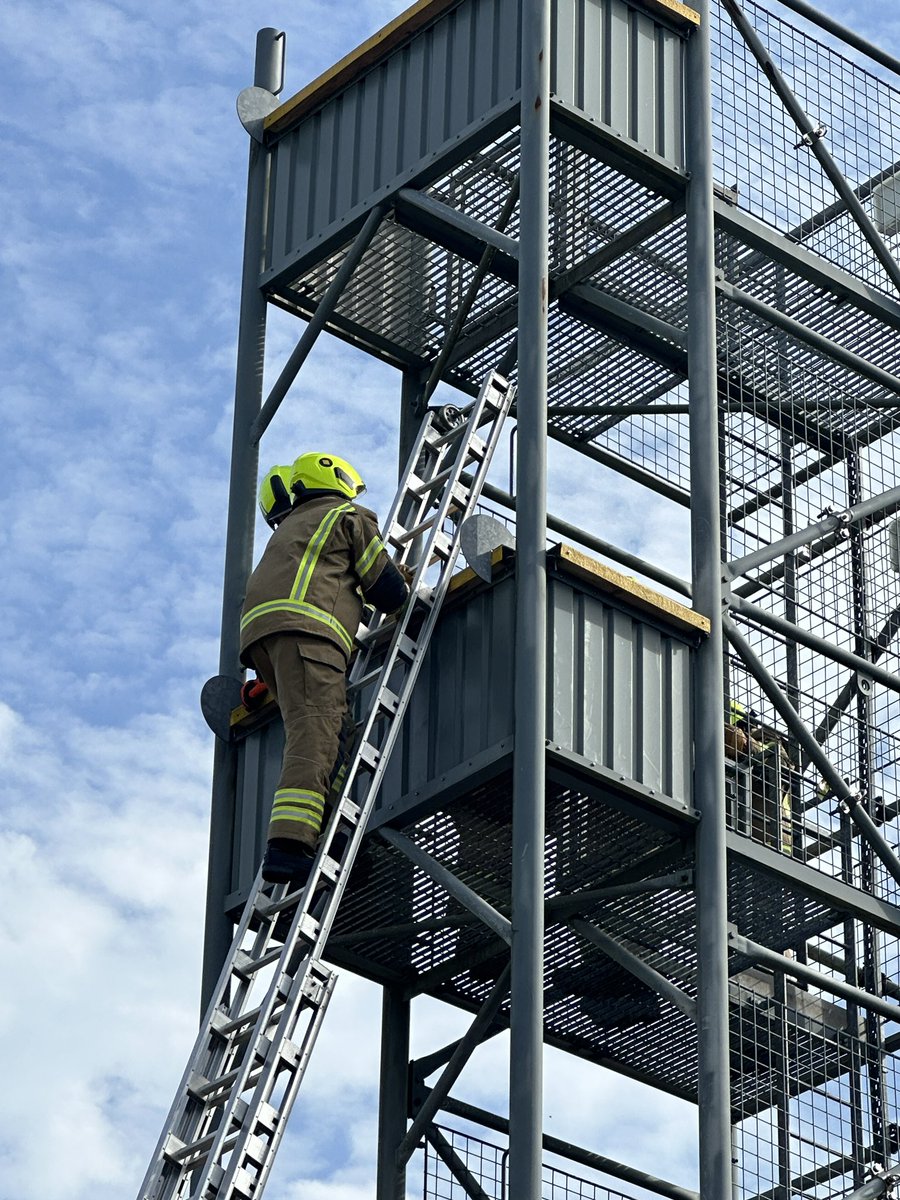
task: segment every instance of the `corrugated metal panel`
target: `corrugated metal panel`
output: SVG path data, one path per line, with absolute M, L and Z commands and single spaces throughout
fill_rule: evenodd
M 548 739 L 559 746 L 683 803 L 688 800 L 690 749 L 690 704 L 688 666 L 689 648 L 681 638 L 600 598 L 574 589 L 566 579 L 551 580 Z
M 275 144 L 264 276 L 283 272 L 315 242 L 332 237 L 385 193 L 420 174 L 435 156 L 451 152 L 465 132 L 514 99 L 518 89 L 519 0 L 465 0 L 290 128 Z M 620 0 L 556 0 L 553 89 L 560 99 L 679 166 L 683 163 L 682 75 L 683 35 Z
M 689 645 L 665 626 L 628 611 L 615 599 L 591 593 L 566 576 L 553 576 L 549 588 L 548 700 L 547 741 L 684 804 L 690 799 L 690 736 Z M 444 610 L 423 665 L 379 796 L 379 807 L 430 789 L 451 773 L 464 776 L 472 759 L 511 737 L 514 728 L 513 643 L 515 584 L 511 576 Z M 280 723 L 273 722 L 240 743 L 234 862 L 234 888 L 250 883 L 260 858 L 268 811 L 279 770 L 283 741 Z
M 304 244 L 346 221 L 362 207 L 369 207 L 375 194 L 419 170 L 430 157 L 457 140 L 466 128 L 515 95 L 519 85 L 518 54 L 519 5 L 516 0 L 467 0 L 329 100 L 275 143 L 269 218 L 269 235 L 265 271 L 279 272 L 303 251 Z
M 679 166 L 683 165 L 683 89 L 682 84 L 684 35 L 620 0 L 554 0 L 555 38 L 551 88 L 560 99 Z

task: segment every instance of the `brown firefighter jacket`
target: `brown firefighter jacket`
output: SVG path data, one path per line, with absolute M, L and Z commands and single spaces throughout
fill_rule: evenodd
M 363 597 L 381 611 L 391 611 L 403 604 L 409 588 L 386 552 L 373 512 L 334 493 L 312 495 L 296 504 L 271 537 L 261 559 L 248 581 L 240 629 L 241 660 L 250 666 L 246 651 L 253 643 L 272 634 L 290 632 L 322 639 L 335 650 L 335 665 L 348 661 L 362 613 Z

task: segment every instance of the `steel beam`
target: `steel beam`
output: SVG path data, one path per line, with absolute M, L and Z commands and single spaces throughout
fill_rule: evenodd
M 750 602 L 739 596 L 731 595 L 728 600 L 729 606 L 733 611 L 760 625 L 782 634 L 787 638 L 802 644 L 871 679 L 894 691 L 900 692 L 900 677 L 877 666 L 874 662 L 844 649 L 825 639 Z
M 900 907 L 850 885 L 840 879 L 736 833 L 729 831 L 726 838 L 729 858 L 746 863 L 754 869 L 763 871 L 780 881 L 784 886 L 809 897 L 816 902 L 841 914 L 848 914 L 897 936 L 900 932 Z
M 510 967 L 506 967 L 500 975 L 469 1028 L 460 1040 L 440 1077 L 419 1109 L 407 1133 L 397 1151 L 396 1159 L 398 1167 L 405 1165 L 414 1152 L 425 1129 L 430 1125 L 473 1052 L 486 1036 L 509 990 Z M 541 1143 L 538 1138 L 538 1152 Z M 534 1199 L 539 1200 L 539 1192 Z
M 819 27 L 825 30 L 841 41 L 852 47 L 895 73 L 900 74 L 900 60 L 880 47 L 870 42 L 838 22 L 820 10 L 802 0 L 780 0 L 784 5 Z
M 894 1004 L 835 978 L 826 975 L 792 958 L 788 958 L 737 933 L 731 931 L 728 936 L 729 947 L 737 953 L 745 956 L 760 964 L 812 985 L 821 990 L 840 997 L 849 1003 L 859 1005 L 893 1022 L 900 1022 L 900 1005 Z
M 508 944 L 512 937 L 510 921 L 495 909 L 437 860 L 417 846 L 408 838 L 394 830 L 383 826 L 378 831 L 380 837 L 401 852 L 412 862 L 442 886 L 454 898 Z
M 585 940 L 599 948 L 604 954 L 658 994 L 668 1000 L 693 1021 L 697 1020 L 697 1002 L 656 970 L 614 939 L 586 920 L 574 918 L 566 922 L 575 933 Z
M 491 1196 L 487 1193 L 453 1148 L 449 1141 L 438 1127 L 432 1124 L 425 1131 L 425 1137 L 464 1191 L 469 1200 L 492 1200 Z
M 584 1166 L 671 1200 L 701 1200 L 698 1193 L 596 1153 L 554 1136 L 544 1134 L 541 1139 L 544 1150 L 577 1164 Z M 503 1117 L 468 1103 L 449 1097 L 442 1106 L 444 1111 L 476 1125 L 480 1125 L 502 1134 L 508 1133 L 509 1123 Z
M 459 305 L 424 387 L 424 402 L 428 402 L 441 378 L 443 369 L 457 342 L 497 251 L 493 245 L 486 245 L 483 251 L 465 295 Z M 503 233 L 511 218 L 519 198 L 519 176 L 515 177 L 497 221 L 497 232 Z
M 254 444 L 258 444 L 305 361 L 320 333 L 334 312 L 341 295 L 376 234 L 387 211 L 386 206 L 380 205 L 371 211 L 318 304 L 310 321 L 281 371 L 253 425 L 251 435 Z
M 900 485 L 811 525 L 806 528 L 761 548 L 727 564 L 725 569 L 729 578 L 734 578 L 751 570 L 758 566 L 782 557 L 792 551 L 801 548 L 842 529 L 847 529 L 861 522 L 870 522 L 892 514 L 900 509 Z
M 720 280 L 716 286 L 719 293 L 735 304 L 753 313 L 826 356 L 900 397 L 900 378 L 886 371 L 777 309 L 761 301 L 747 292 L 724 280 Z M 900 399 L 887 402 L 899 406 Z
M 770 261 L 785 266 L 791 273 L 833 296 L 837 302 L 850 304 L 896 330 L 900 330 L 900 303 L 829 262 L 821 256 L 798 245 L 768 225 L 733 205 L 718 199 L 714 202 L 716 227 L 736 238 L 749 248 L 759 251 Z

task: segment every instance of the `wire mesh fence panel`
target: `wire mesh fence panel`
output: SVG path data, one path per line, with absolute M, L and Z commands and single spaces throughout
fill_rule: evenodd
M 879 1053 L 861 1010 L 823 992 L 767 974 L 764 988 L 752 972 L 737 976 L 732 984 L 732 1062 L 738 1158 L 738 1194 L 742 1200 L 780 1200 L 803 1197 L 815 1200 L 843 1196 L 863 1182 L 867 1172 L 885 1166 L 897 1149 L 898 1064 L 894 1053 Z
M 443 1127 L 432 1126 L 426 1137 L 424 1160 L 423 1200 L 512 1200 L 509 1188 L 509 1148 L 490 1143 L 469 1134 Z M 580 1175 L 546 1161 L 542 1166 L 541 1181 L 541 1200 L 635 1200 L 636 1193 L 625 1193 L 605 1183 Z

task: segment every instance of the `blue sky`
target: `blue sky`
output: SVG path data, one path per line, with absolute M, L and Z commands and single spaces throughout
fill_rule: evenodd
M 196 1027 L 212 741 L 197 709 L 200 686 L 216 670 L 247 145 L 234 111 L 235 96 L 252 80 L 255 32 L 267 24 L 287 31 L 287 96 L 397 14 L 393 1 L 215 4 L 208 0 L 100 0 L 61 4 L 12 0 L 0 9 L 0 88 L 3 97 L 0 253 L 3 552 L 2 616 L 7 650 L 1 704 L 0 947 L 7 982 L 0 1004 L 0 1037 L 6 1086 L 0 1090 L 0 1200 L 119 1200 L 135 1193 Z M 267 1195 L 276 1200 L 361 1200 L 372 1195 L 379 1000 L 377 988 L 344 976 Z M 263 463 L 289 460 L 306 444 L 331 445 L 365 469 L 373 504 L 384 513 L 391 494 L 400 382 L 389 370 L 324 339 L 262 444 Z M 547 1092 L 548 1130 L 689 1184 L 692 1178 L 691 1109 L 550 1055 Z M 683 514 L 634 494 L 586 463 L 554 458 L 553 509 L 576 521 L 587 497 L 605 512 L 604 535 L 685 574 Z M 503 1044 L 486 1047 L 458 1093 L 502 1108 Z M 458 1013 L 425 1004 L 415 1013 L 414 1036 L 420 1050 L 442 1044 L 464 1027 Z M 900 20 L 828 1 L 841 20 L 900 52 Z M 283 360 L 300 328 L 276 313 L 271 324 L 271 362 Z

